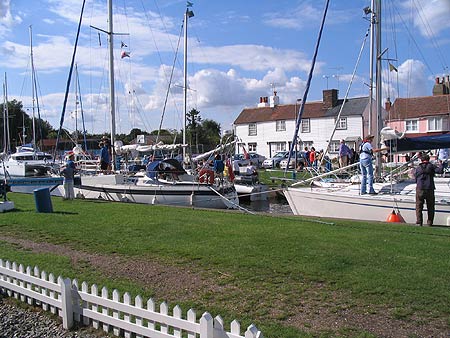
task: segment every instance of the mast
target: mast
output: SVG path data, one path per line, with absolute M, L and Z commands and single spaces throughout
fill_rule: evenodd
M 188 18 L 193 17 L 194 15 L 193 11 L 188 8 L 190 7 L 189 3 L 185 13 L 184 20 L 184 98 L 183 103 L 184 101 L 183 132 L 183 145 L 187 144 L 186 143 L 186 134 L 187 120 L 186 122 L 187 114 L 187 92 L 188 88 L 187 79 L 187 37 L 188 29 L 187 31 L 188 22 Z M 183 161 L 187 160 L 186 159 L 186 148 L 187 147 L 183 146 Z
M 36 149 L 36 135 L 35 116 L 35 99 L 36 95 L 35 90 L 35 73 L 33 55 L 33 48 L 32 31 L 32 27 L 30 24 L 29 28 L 30 38 L 30 55 L 31 71 L 31 75 L 32 97 L 32 143 L 33 149 Z M 25 144 L 25 137 L 23 141 Z
M 374 58 L 374 44 L 375 40 L 374 39 L 376 19 L 375 4 L 375 0 L 371 0 L 370 27 L 370 61 L 369 78 L 370 76 L 369 83 L 369 117 L 368 134 L 373 134 L 373 92 L 374 84 L 373 78 L 374 70 L 373 72 Z
M 380 146 L 381 137 L 380 132 L 383 127 L 382 114 L 382 65 L 381 60 L 383 52 L 381 50 L 381 42 L 382 44 L 381 35 L 381 0 L 376 0 L 375 9 L 376 14 L 377 18 L 376 23 L 376 69 L 376 102 L 377 106 L 375 142 L 377 147 L 381 147 Z M 381 162 L 381 153 L 376 153 L 376 166 L 375 175 L 378 180 L 381 176 L 382 163 Z
M 4 152 L 5 154 L 9 154 L 11 150 L 10 144 L 10 140 L 9 119 L 8 103 L 7 82 L 7 76 L 5 71 L 3 88 L 4 92 L 4 104 L 3 108 L 4 126 Z
M 108 0 L 108 13 L 109 29 L 108 33 L 109 49 L 109 70 L 110 92 L 110 114 L 111 122 L 110 120 L 111 142 L 111 162 L 113 170 L 115 169 L 115 151 L 114 147 L 116 130 L 115 119 L 115 97 L 114 74 L 114 66 L 113 43 L 113 17 L 112 0 Z

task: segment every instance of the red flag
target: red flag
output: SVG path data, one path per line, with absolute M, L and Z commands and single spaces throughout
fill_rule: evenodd
M 243 149 L 244 159 L 250 159 L 250 156 L 247 152 L 244 146 L 242 146 Z
M 227 159 L 226 164 L 227 168 L 230 181 L 233 182 L 235 177 L 231 163 L 230 159 Z

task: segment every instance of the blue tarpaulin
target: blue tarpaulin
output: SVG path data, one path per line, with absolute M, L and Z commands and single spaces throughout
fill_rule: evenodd
M 385 143 L 390 149 L 392 153 L 400 152 L 404 152 L 421 151 L 435 149 L 450 148 L 450 134 L 445 134 L 426 136 L 414 137 L 410 138 L 406 137 L 401 139 L 387 140 Z

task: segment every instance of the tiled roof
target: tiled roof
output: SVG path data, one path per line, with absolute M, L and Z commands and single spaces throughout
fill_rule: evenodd
M 450 113 L 450 95 L 436 95 L 432 96 L 409 98 L 397 98 L 390 109 L 390 120 L 403 120 L 413 118 L 418 118 L 428 116 L 445 115 Z
M 245 108 L 234 122 L 234 124 L 243 124 L 281 120 L 295 119 L 295 110 L 300 108 L 300 105 L 290 104 L 288 105 L 278 105 L 274 107 L 267 107 Z M 338 100 L 338 105 L 328 110 L 323 109 L 323 101 L 306 103 L 303 114 L 303 118 L 316 118 L 337 116 L 341 108 L 343 100 Z M 362 114 L 368 103 L 368 97 L 362 97 L 360 98 L 356 98 L 348 99 L 344 107 L 342 114 L 343 116 L 356 115 L 362 115 Z

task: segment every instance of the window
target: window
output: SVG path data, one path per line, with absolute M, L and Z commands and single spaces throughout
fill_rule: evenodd
M 277 120 L 276 123 L 276 129 L 277 133 L 279 131 L 285 131 L 286 129 L 286 125 L 285 120 Z
M 340 141 L 331 141 L 330 146 L 330 153 L 338 153 L 339 151 Z
M 284 142 L 275 142 L 271 144 L 271 149 L 273 152 L 286 151 L 286 143 Z
M 257 150 L 257 143 L 248 143 L 248 151 L 251 152 L 256 152 Z
M 338 130 L 346 130 L 347 128 L 347 118 L 345 117 L 341 117 L 337 123 L 336 128 Z
M 428 118 L 428 131 L 442 131 L 443 129 L 443 118 L 441 117 L 431 117 L 433 118 Z
M 418 120 L 406 120 L 405 122 L 406 126 L 405 127 L 406 132 L 414 132 L 418 131 Z
M 250 125 L 249 123 L 248 130 L 248 135 L 251 136 L 256 136 L 257 134 L 257 127 L 256 123 L 251 123 Z
M 301 124 L 301 133 L 310 133 L 310 119 L 302 119 Z
M 303 148 L 308 147 L 309 150 L 313 145 L 313 141 L 302 141 L 301 144 L 302 149 L 305 149 Z

